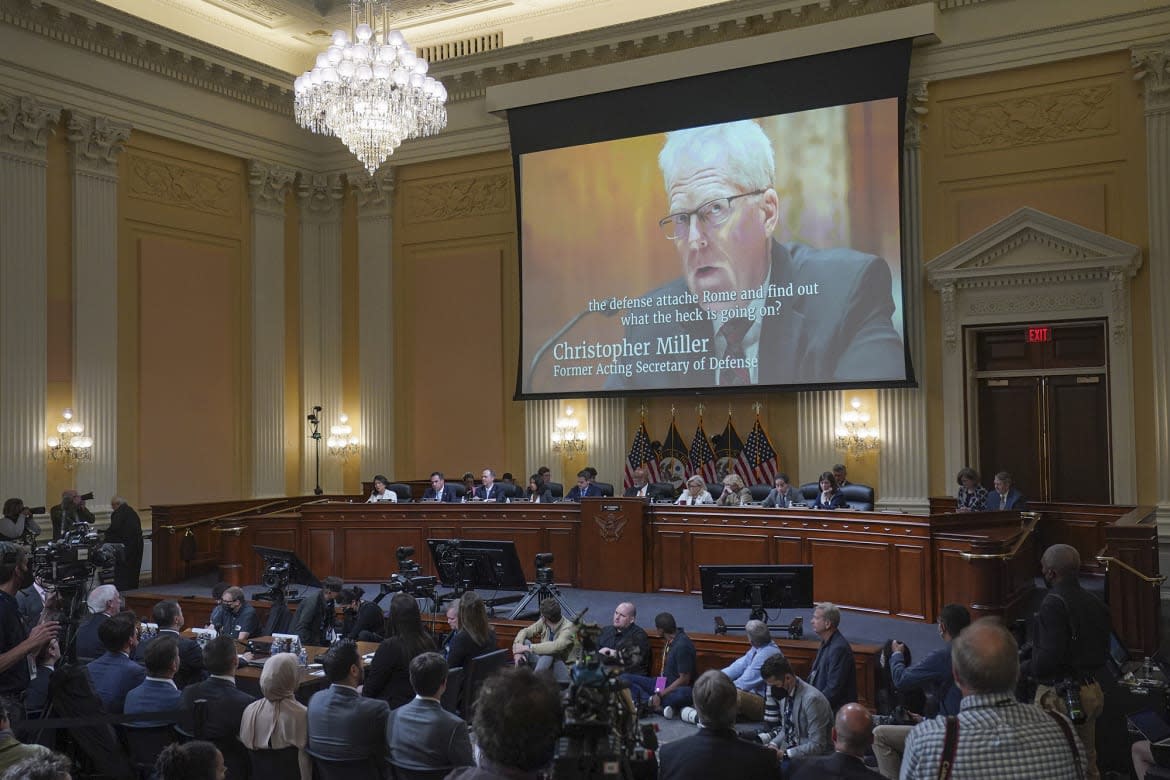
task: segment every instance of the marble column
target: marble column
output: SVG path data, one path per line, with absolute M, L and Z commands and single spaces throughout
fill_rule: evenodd
M 1145 90 L 1146 150 L 1146 168 L 1148 187 L 1149 259 L 1152 355 L 1151 373 L 1154 384 L 1153 419 L 1156 463 L 1154 469 L 1159 530 L 1161 535 L 1170 535 L 1170 302 L 1166 294 L 1170 287 L 1170 189 L 1170 40 L 1157 44 L 1133 48 L 1132 65 Z
M 276 497 L 286 495 L 285 472 L 284 388 L 285 376 L 285 197 L 296 175 L 292 169 L 252 159 L 249 163 L 249 189 L 252 208 L 252 320 L 251 497 Z
M 797 400 L 798 411 L 797 442 L 800 474 L 788 473 L 797 485 L 807 481 L 814 481 L 821 472 L 842 461 L 842 455 L 834 446 L 835 430 L 843 409 L 844 399 L 840 391 L 813 391 L 799 393 Z
M 302 176 L 298 190 L 301 206 L 301 291 L 301 366 L 303 410 L 306 415 L 313 406 L 322 406 L 320 461 L 321 486 L 326 493 L 339 493 L 343 489 L 341 459 L 329 456 L 325 443 L 330 426 L 337 423 L 342 407 L 342 384 L 340 270 L 340 216 L 343 191 L 339 175 L 307 174 Z M 312 440 L 305 440 L 302 487 L 305 493 L 311 493 L 315 484 L 315 449 Z
M 548 466 L 554 470 L 554 481 L 564 482 L 564 476 L 559 468 L 560 456 L 551 449 L 551 436 L 554 430 L 559 408 L 559 400 L 544 400 L 525 401 L 526 463 L 525 485 L 528 476 L 535 473 L 540 466 Z
M 396 479 L 406 476 L 395 473 L 394 361 L 393 282 L 392 246 L 393 232 L 392 208 L 395 180 L 393 168 L 384 167 L 374 177 L 364 172 L 348 177 L 358 204 L 358 272 L 359 284 L 358 317 L 360 410 L 347 410 L 351 417 L 357 413 L 363 475 L 381 473 Z
M 599 471 L 599 481 L 613 483 L 619 496 L 623 479 L 625 458 L 632 440 L 633 431 L 627 431 L 625 423 L 625 401 L 621 398 L 591 398 L 586 403 L 586 428 L 588 436 L 587 462 Z
M 928 512 L 929 481 L 928 473 L 926 392 L 922 385 L 925 371 L 924 360 L 923 256 L 921 210 L 921 173 L 920 152 L 923 124 L 927 108 L 927 82 L 921 81 L 910 84 L 905 129 L 903 164 L 903 275 L 905 339 L 920 387 L 879 390 L 877 421 L 883 439 L 879 455 L 879 479 L 876 508 L 924 514 Z
M 0 377 L 0 472 L 4 475 L 6 495 L 20 497 L 29 505 L 57 503 L 55 498 L 45 496 L 46 484 L 47 312 L 46 144 L 60 117 L 61 107 L 48 105 L 28 96 L 0 95 L 0 219 L 0 366 L 5 367 Z

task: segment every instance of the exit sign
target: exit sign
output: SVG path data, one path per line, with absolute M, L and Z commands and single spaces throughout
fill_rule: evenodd
M 1026 339 L 1028 343 L 1043 343 L 1052 341 L 1052 334 L 1050 326 L 1029 326 L 1026 332 Z

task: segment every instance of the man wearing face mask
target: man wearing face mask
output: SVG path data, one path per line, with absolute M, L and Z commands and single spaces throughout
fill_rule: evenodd
M 758 738 L 775 751 L 785 770 L 789 760 L 800 757 L 828 754 L 832 749 L 830 735 L 833 723 L 833 713 L 828 701 L 820 691 L 795 675 L 789 661 L 780 653 L 765 659 L 760 672 L 781 710 L 781 725 L 776 731 L 759 733 Z

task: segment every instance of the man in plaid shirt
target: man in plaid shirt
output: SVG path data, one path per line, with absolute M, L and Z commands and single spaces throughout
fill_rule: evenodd
M 901 769 L 900 780 L 925 780 L 974 778 L 1067 780 L 1085 778 L 1085 749 L 1064 716 L 1047 712 L 1035 705 L 1018 703 L 1014 695 L 1019 669 L 1017 642 L 996 618 L 987 618 L 972 623 L 952 642 L 953 673 L 962 696 L 958 719 L 957 740 L 949 773 L 940 775 L 940 765 L 945 745 L 947 718 L 940 717 L 922 722 L 910 732 Z

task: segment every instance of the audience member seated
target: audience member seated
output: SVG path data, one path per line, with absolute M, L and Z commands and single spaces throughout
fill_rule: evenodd
M 394 503 L 398 502 L 398 494 L 390 488 L 390 484 L 388 478 L 380 474 L 374 477 L 372 491 L 366 503 L 381 503 L 385 502 Z
M 224 591 L 221 598 L 221 608 L 219 612 L 219 622 L 214 624 L 218 634 L 227 635 L 241 642 L 246 642 L 250 637 L 259 635 L 260 625 L 258 616 L 254 608 L 247 602 L 246 597 L 242 588 L 233 586 Z
M 782 768 L 786 770 L 788 762 L 796 758 L 826 754 L 831 750 L 830 735 L 834 715 L 829 703 L 821 692 L 795 675 L 789 662 L 782 654 L 776 654 L 765 660 L 761 672 L 781 710 L 780 726 L 773 732 L 763 732 L 757 737 L 772 748 L 781 760 Z
M 765 696 L 767 687 L 761 674 L 762 667 L 767 658 L 782 652 L 773 641 L 767 624 L 759 620 L 749 620 L 745 625 L 745 631 L 750 647 L 746 654 L 721 671 L 732 682 L 737 692 L 737 714 L 740 719 L 748 721 L 762 721 L 764 717 Z M 681 718 L 690 722 L 697 722 L 697 708 L 685 708 Z
M 295 695 L 299 681 L 300 669 L 296 656 L 290 653 L 280 653 L 270 658 L 265 664 L 260 677 L 260 687 L 263 697 L 247 706 L 242 715 L 238 740 L 251 751 L 280 750 L 291 747 L 298 748 L 301 780 L 312 780 L 312 765 L 306 750 L 308 742 L 308 721 L 307 708 L 296 700 Z
M 448 502 L 449 503 L 458 501 L 458 496 L 454 486 L 446 484 L 444 476 L 442 472 L 435 471 L 430 474 L 430 487 L 426 488 L 422 501 Z
M 743 506 L 751 503 L 752 499 L 751 492 L 745 485 L 741 477 L 737 474 L 728 474 L 722 479 L 723 489 L 716 503 L 721 506 Z
M 1026 509 L 1026 500 L 1020 490 L 1014 486 L 1011 474 L 1005 471 L 1000 471 L 995 476 L 993 482 L 993 491 L 987 494 L 985 505 L 986 511 L 1003 511 L 1012 510 L 1021 511 Z
M 831 472 L 825 472 L 820 475 L 818 482 L 819 490 L 814 499 L 808 506 L 815 509 L 836 509 L 847 508 L 847 501 L 840 491 Z
M 551 761 L 561 732 L 563 716 L 559 689 L 551 680 L 524 667 L 513 667 L 495 674 L 485 682 L 480 692 L 473 726 L 480 755 L 477 767 L 456 768 L 447 776 L 447 780 L 536 780 Z
M 956 496 L 956 512 L 972 512 L 985 510 L 988 493 L 987 489 L 981 485 L 978 473 L 973 468 L 965 467 L 959 470 L 956 480 L 959 486 Z
M 72 762 L 64 755 L 51 752 L 47 755 L 40 755 L 26 758 L 14 764 L 0 776 L 0 780 L 72 780 Z M 217 780 L 223 780 L 221 775 Z
M 180 690 L 193 683 L 201 681 L 206 678 L 202 649 L 196 640 L 181 636 L 185 623 L 183 612 L 177 601 L 165 600 L 157 603 L 152 610 L 153 621 L 158 625 L 158 632 L 155 636 L 140 642 L 136 649 L 135 660 L 144 661 L 146 652 L 150 646 L 157 638 L 172 637 L 177 641 L 180 655 L 180 665 L 178 673 L 174 677 L 174 683 Z
M 369 760 L 381 769 L 385 747 L 385 730 L 389 709 L 387 703 L 380 699 L 363 697 L 358 691 L 363 679 L 362 660 L 354 643 L 342 640 L 331 647 L 323 661 L 324 671 L 331 684 L 329 688 L 317 692 L 311 697 L 308 707 L 308 750 L 312 755 L 326 760 L 343 761 Z
M 91 614 L 78 628 L 75 643 L 76 654 L 79 661 L 86 662 L 104 654 L 104 647 L 98 635 L 98 629 L 104 621 L 120 612 L 122 604 L 121 596 L 114 585 L 100 585 L 91 591 L 87 597 L 87 605 Z
M 650 670 L 651 654 L 649 637 L 643 629 L 636 624 L 637 610 L 632 602 L 622 602 L 615 608 L 611 624 L 603 629 L 598 638 L 598 649 L 607 665 L 621 665 L 623 672 L 640 675 L 648 675 Z
M 555 500 L 550 489 L 546 483 L 542 480 L 538 474 L 530 476 L 525 496 L 526 501 L 536 503 L 553 503 Z
M 13 704 L 8 700 L 0 698 L 0 774 L 14 765 L 28 758 L 42 757 L 51 755 L 51 751 L 46 747 L 35 744 L 24 745 L 16 738 L 11 725 L 11 710 Z
M 58 639 L 53 639 L 42 648 L 35 658 L 36 676 L 29 684 L 24 702 L 25 714 L 30 717 L 37 717 L 44 710 L 48 697 L 50 680 L 61 657 L 61 653 Z
M 393 709 L 401 706 L 413 698 L 414 692 L 410 685 L 409 666 L 411 660 L 424 652 L 436 650 L 433 638 L 423 626 L 417 601 L 409 594 L 398 592 L 391 600 L 387 637 L 379 646 L 370 664 L 362 692 L 365 697 L 382 699 Z
M 803 497 L 796 488 L 790 485 L 787 474 L 779 472 L 774 481 L 774 486 L 760 506 L 767 507 L 790 508 L 797 504 L 803 503 Z
M 410 662 L 409 672 L 411 684 L 416 694 L 414 699 L 403 706 L 390 712 L 386 722 L 385 735 L 388 762 L 398 770 L 417 772 L 434 772 L 474 765 L 468 727 L 462 719 L 442 708 L 440 701 L 447 684 L 448 664 L 437 652 L 427 652 L 416 657 Z
M 1065 716 L 1016 701 L 1015 692 L 1019 674 L 1018 646 L 1011 634 L 996 618 L 986 618 L 975 621 L 952 642 L 954 676 L 962 697 L 957 723 L 959 737 L 953 751 L 951 778 L 987 778 L 1029 780 L 1033 778 L 1084 778 L 1085 749 Z M 946 718 L 933 718 L 916 725 L 907 738 L 900 777 L 904 780 L 934 780 L 940 776 L 940 762 L 944 752 L 947 727 Z
M 821 642 L 811 668 L 808 682 L 822 692 L 828 700 L 834 712 L 846 703 L 857 700 L 856 666 L 850 644 L 839 631 L 840 609 L 830 602 L 822 602 L 815 605 L 811 625 Z
M 679 505 L 694 505 L 713 504 L 714 500 L 707 488 L 707 486 L 703 478 L 697 474 L 687 479 L 684 490 L 678 498 L 675 503 Z
M 112 714 L 122 714 L 127 693 L 142 683 L 147 672 L 131 658 L 137 643 L 137 630 L 136 619 L 132 613 L 119 613 L 101 622 L 98 635 L 107 652 L 89 663 L 86 669 L 92 685 L 106 712 Z
M 724 673 L 714 670 L 709 670 L 700 676 L 693 688 L 694 707 L 700 727 L 698 734 L 665 744 L 659 752 L 659 779 L 664 780 L 709 780 L 730 771 L 741 777 L 754 779 L 779 778 L 780 774 L 775 753 L 761 745 L 741 740 L 734 730 L 737 708 L 737 689 Z
M 384 636 L 385 624 L 385 616 L 378 604 L 363 599 L 364 591 L 360 586 L 353 585 L 341 589 L 337 596 L 337 603 L 343 607 L 342 637 L 356 641 L 381 642 Z
M 154 713 L 180 710 L 181 694 L 173 680 L 180 666 L 179 647 L 178 640 L 171 636 L 161 636 L 151 642 L 145 655 L 146 676 L 142 683 L 125 695 L 124 714 Z M 176 725 L 177 718 L 163 720 L 150 720 L 127 723 L 127 728 L 149 728 Z
M 482 599 L 475 591 L 466 591 L 457 602 L 457 629 L 449 641 L 447 653 L 447 663 L 449 668 L 464 667 L 474 658 L 497 649 L 497 637 L 493 628 L 489 625 L 487 611 Z
M 518 632 L 513 643 L 512 651 L 515 664 L 532 666 L 537 672 L 549 672 L 560 682 L 565 683 L 569 681 L 568 665 L 574 663 L 579 659 L 581 651 L 576 626 L 568 619 L 563 617 L 561 607 L 556 598 L 548 597 L 539 603 L 540 619 Z
M 251 696 L 236 687 L 236 674 L 238 663 L 235 641 L 229 636 L 220 635 L 209 641 L 203 649 L 204 664 L 210 676 L 204 681 L 187 686 L 181 693 L 181 708 L 183 715 L 178 727 L 186 734 L 200 739 L 219 740 L 230 737 L 237 738 L 244 709 L 254 700 Z M 195 702 L 202 699 L 207 701 L 206 716 L 200 733 L 196 733 L 196 725 L 194 721 Z
M 228 775 L 224 757 L 215 744 L 205 741 L 191 741 L 166 747 L 159 755 L 155 768 L 158 780 L 223 780 Z
M 868 710 L 856 703 L 848 703 L 839 709 L 831 735 L 835 749 L 832 754 L 825 756 L 813 756 L 793 761 L 789 775 L 790 780 L 821 780 L 825 778 L 839 778 L 843 780 L 875 780 L 879 776 L 863 762 L 873 740 L 873 722 Z
M 295 630 L 303 646 L 323 646 L 329 644 L 327 640 L 328 629 L 335 627 L 335 605 L 344 586 L 342 579 L 335 576 L 327 576 L 322 581 L 322 588 L 311 598 L 302 600 L 296 612 Z
M 661 674 L 665 679 L 667 687 L 656 691 L 656 678 L 642 675 L 622 674 L 620 679 L 628 685 L 632 697 L 636 705 L 651 712 L 659 712 L 670 719 L 692 704 L 692 685 L 695 679 L 696 667 L 696 650 L 691 640 L 677 624 L 672 614 L 664 612 L 655 616 L 655 626 L 665 645 L 665 655 Z

